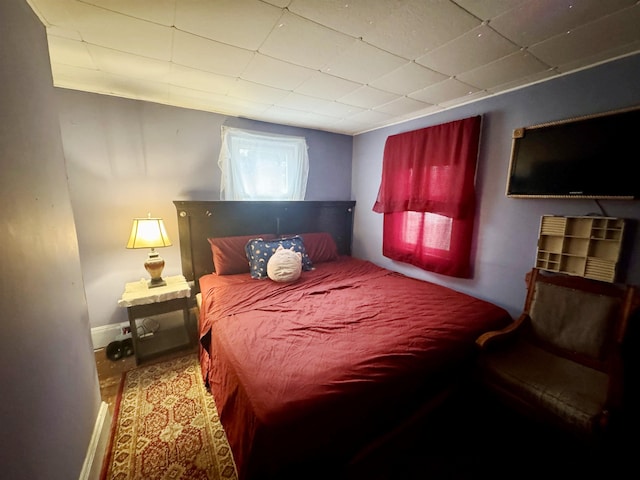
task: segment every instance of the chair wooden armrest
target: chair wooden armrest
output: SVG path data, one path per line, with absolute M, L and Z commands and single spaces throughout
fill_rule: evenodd
M 524 326 L 529 320 L 529 315 L 523 312 L 517 320 L 502 329 L 493 331 L 486 332 L 478 337 L 476 340 L 476 344 L 481 350 L 485 350 L 497 345 L 501 344 L 513 338 Z

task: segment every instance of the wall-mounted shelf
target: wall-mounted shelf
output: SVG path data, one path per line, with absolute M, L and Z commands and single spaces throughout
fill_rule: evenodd
M 620 256 L 625 223 L 624 219 L 609 217 L 581 216 L 565 216 L 543 215 L 541 219 L 536 260 L 536 267 L 545 270 L 610 282 L 615 282 L 617 266 Z

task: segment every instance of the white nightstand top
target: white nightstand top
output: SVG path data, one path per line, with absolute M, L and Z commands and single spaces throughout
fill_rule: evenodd
M 125 286 L 125 290 L 122 296 L 118 301 L 118 305 L 122 307 L 128 307 L 166 301 L 179 298 L 190 297 L 191 293 L 191 289 L 183 275 L 177 275 L 179 276 L 162 277 L 166 284 L 165 286 L 149 288 L 147 279 L 141 279 L 140 281 L 127 283 Z

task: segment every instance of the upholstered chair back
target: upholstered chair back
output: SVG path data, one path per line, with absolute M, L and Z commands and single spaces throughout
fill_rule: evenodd
M 610 351 L 618 326 L 619 313 L 622 303 L 620 298 L 592 293 L 586 291 L 537 281 L 529 312 L 532 333 L 539 341 L 553 345 L 564 350 L 591 358 L 597 361 L 604 361 Z

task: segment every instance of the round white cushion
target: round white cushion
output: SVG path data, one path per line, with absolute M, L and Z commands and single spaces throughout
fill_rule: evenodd
M 270 279 L 276 282 L 292 282 L 296 280 L 300 277 L 302 269 L 302 256 L 300 252 L 297 252 L 292 249 L 285 249 L 280 245 L 273 254 L 268 261 L 267 268 L 267 274 Z

